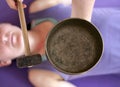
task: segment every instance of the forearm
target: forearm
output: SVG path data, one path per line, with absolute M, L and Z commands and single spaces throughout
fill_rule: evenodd
M 96 0 L 72 0 L 72 12 L 71 17 L 75 17 L 83 19 L 90 21 L 91 21 L 91 18 L 94 5 L 95 1 Z

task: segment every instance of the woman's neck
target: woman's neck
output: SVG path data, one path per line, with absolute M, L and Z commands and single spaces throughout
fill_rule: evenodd
M 54 24 L 51 22 L 49 21 L 45 21 L 37 25 L 30 31 L 29 32 L 29 39 L 31 51 L 33 53 L 37 53 L 44 54 L 45 52 L 45 44 L 46 38 L 50 30 L 53 28 Z

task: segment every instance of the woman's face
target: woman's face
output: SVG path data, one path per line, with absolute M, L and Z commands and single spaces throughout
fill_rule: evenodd
M 20 29 L 20 28 L 17 27 L 10 24 L 0 24 L 0 60 L 9 60 L 10 58 L 10 60 L 23 54 L 24 48 L 23 40 L 22 37 L 22 33 Z

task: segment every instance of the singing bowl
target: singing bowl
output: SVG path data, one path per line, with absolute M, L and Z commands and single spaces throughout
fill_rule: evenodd
M 82 19 L 76 18 L 69 18 L 71 19 L 67 19 L 57 24 L 49 33 L 46 40 L 46 44 L 45 48 L 46 52 L 46 55 L 51 64 L 58 70 L 64 73 L 71 74 L 75 74 L 82 73 L 89 70 L 94 66 L 95 66 L 100 59 L 103 51 L 103 41 L 100 33 L 98 30 L 92 23 Z

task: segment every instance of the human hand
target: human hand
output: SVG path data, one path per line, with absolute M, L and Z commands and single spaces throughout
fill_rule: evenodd
M 43 81 L 41 83 L 38 78 L 36 82 L 36 80 L 35 78 L 33 82 L 32 80 L 32 84 L 36 87 L 78 87 L 69 82 L 65 81 L 58 81 L 54 79 L 48 79 L 44 80 L 46 81 L 46 85 Z M 49 83 L 50 83 L 50 84 L 49 85 Z
M 55 86 L 53 87 L 57 87 L 56 86 L 59 87 L 76 87 L 76 86 L 66 81 L 59 81 L 57 85 Z
M 6 1 L 10 8 L 13 8 L 11 9 L 17 10 L 17 4 L 15 0 L 6 0 Z M 25 4 L 23 4 L 23 8 L 26 8 L 28 6 Z M 22 1 L 23 3 L 23 0 L 19 0 Z
M 29 75 L 28 73 L 29 78 L 28 76 L 30 82 L 31 82 L 33 86 L 34 84 L 34 87 L 77 87 L 75 85 L 71 83 L 64 80 L 63 79 L 60 75 L 52 71 L 39 69 L 29 69 L 29 73 L 28 71 Z

